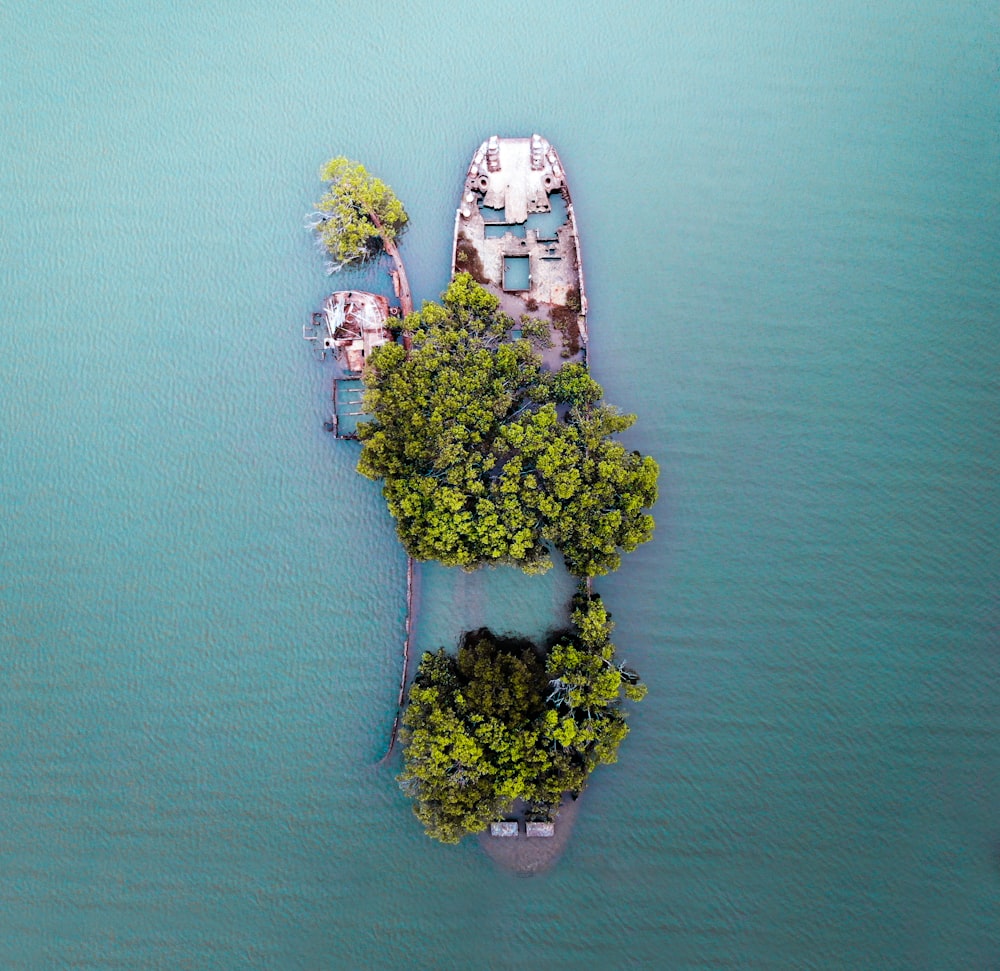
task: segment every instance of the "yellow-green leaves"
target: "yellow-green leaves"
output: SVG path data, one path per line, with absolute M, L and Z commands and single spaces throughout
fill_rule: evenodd
M 363 262 L 378 255 L 385 241 L 393 242 L 403 231 L 408 220 L 404 207 L 387 184 L 367 173 L 364 166 L 340 156 L 329 161 L 321 170 L 320 177 L 331 184 L 316 206 L 319 218 L 316 229 L 323 244 L 339 268 L 347 264 Z
M 656 499 L 656 464 L 609 438 L 630 426 L 635 418 L 598 403 L 602 390 L 581 364 L 566 365 L 554 374 L 544 371 L 528 340 L 506 340 L 514 322 L 499 310 L 499 300 L 465 274 L 458 274 L 438 304 L 427 303 L 405 321 L 414 345 L 408 357 L 396 344 L 385 345 L 370 356 L 366 376 L 365 409 L 374 419 L 358 427 L 363 449 L 358 468 L 362 474 L 384 482 L 384 493 L 401 541 L 411 556 L 473 569 L 485 563 L 509 562 L 532 574 L 550 568 L 549 546 L 559 548 L 572 574 L 596 576 L 618 568 L 621 554 L 652 536 L 652 519 L 645 512 Z
M 589 597 L 582 586 L 572 612 L 574 629 L 563 633 L 551 646 L 543 663 L 539 650 L 528 642 L 498 637 L 485 630 L 466 633 L 456 658 L 440 651 L 423 655 L 403 719 L 404 769 L 398 780 L 414 801 L 414 811 L 431 837 L 453 843 L 499 817 L 515 799 L 522 799 L 541 812 L 557 804 L 565 791 L 578 792 L 595 766 L 613 761 L 628 730 L 621 702 L 623 695 L 639 701 L 646 690 L 635 674 L 616 662 L 610 636 L 613 625 L 599 597 Z

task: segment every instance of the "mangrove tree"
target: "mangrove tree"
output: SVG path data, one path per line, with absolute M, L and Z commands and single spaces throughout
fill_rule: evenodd
M 647 511 L 656 500 L 658 467 L 652 458 L 629 450 L 612 437 L 630 427 L 636 419 L 600 402 L 603 392 L 582 364 L 566 364 L 556 372 L 545 371 L 530 339 L 510 339 L 516 323 L 500 310 L 498 298 L 461 272 L 444 292 L 441 304 L 427 303 L 404 321 L 413 346 L 408 351 L 396 344 L 386 344 L 371 353 L 365 371 L 364 411 L 372 417 L 357 426 L 363 447 L 357 470 L 370 478 L 383 481 L 383 491 L 402 543 L 411 557 L 474 569 L 484 564 L 513 563 L 527 572 L 542 572 L 551 566 L 550 550 L 559 549 L 571 574 L 594 577 L 617 569 L 622 554 L 651 538 L 654 521 Z M 538 321 L 524 320 L 519 326 L 533 337 L 541 331 Z
M 622 699 L 641 700 L 646 690 L 635 672 L 616 662 L 611 635 L 613 624 L 599 596 L 590 596 L 582 583 L 571 610 L 572 628 L 552 637 L 545 651 L 524 640 L 499 637 L 485 629 L 465 634 L 456 657 L 442 650 L 424 654 L 410 692 L 402 730 L 404 769 L 398 778 L 427 834 L 443 842 L 456 842 L 502 816 L 518 798 L 524 801 L 532 814 L 545 817 L 552 813 L 567 792 L 577 796 L 595 767 L 616 761 L 618 747 L 628 731 Z

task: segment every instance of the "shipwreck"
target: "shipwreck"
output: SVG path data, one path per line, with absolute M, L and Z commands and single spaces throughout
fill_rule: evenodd
M 333 379 L 333 415 L 325 425 L 337 438 L 356 439 L 355 423 L 361 414 L 361 375 L 367 358 L 375 348 L 395 339 L 389 323 L 398 319 L 400 310 L 391 306 L 385 296 L 356 290 L 334 292 L 324 302 L 322 310 L 312 314 L 311 322 L 303 326 L 303 337 L 312 342 L 317 356 L 324 360 L 329 352 L 339 364 L 341 373 Z M 356 419 L 354 423 L 343 423 L 345 418 Z
M 471 159 L 455 221 L 452 275 L 464 271 L 500 298 L 502 309 L 517 321 L 524 314 L 548 322 L 557 357 L 587 361 L 587 305 L 576 221 L 565 172 L 555 148 L 538 133 L 530 137 L 504 138 L 494 135 L 482 143 Z

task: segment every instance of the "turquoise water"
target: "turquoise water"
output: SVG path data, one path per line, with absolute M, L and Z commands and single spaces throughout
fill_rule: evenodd
M 606 4 L 583 0 L 479 9 L 456 3 L 15 3 L 0 9 L 0 376 L 3 405 L 0 559 L 0 967 L 5 969 L 708 968 L 990 969 L 1000 967 L 999 447 L 1000 17 L 990 2 Z M 599 587 L 617 616 L 619 649 L 651 686 L 617 766 L 595 774 L 567 853 L 555 871 L 526 881 L 496 871 L 474 842 L 447 849 L 425 841 L 381 757 L 395 701 L 405 566 L 375 486 L 353 474 L 354 448 L 324 434 L 329 373 L 311 359 L 300 328 L 331 287 L 303 224 L 324 159 L 341 152 L 363 160 L 405 198 L 413 223 L 402 248 L 417 297 L 434 297 L 446 282 L 456 199 L 470 153 L 490 133 L 551 138 L 566 163 L 583 240 L 595 373 L 612 400 L 642 416 L 627 441 L 657 457 L 663 470 L 656 538 Z M 419 647 L 451 644 L 462 626 L 486 622 L 538 634 L 553 621 L 571 588 L 564 578 L 426 570 L 420 580 Z
M 530 289 L 530 260 L 526 257 L 504 257 L 503 264 L 503 276 L 502 285 L 504 290 L 519 291 L 526 291 Z

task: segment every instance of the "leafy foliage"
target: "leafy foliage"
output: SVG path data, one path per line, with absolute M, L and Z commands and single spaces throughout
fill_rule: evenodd
M 428 303 L 404 322 L 413 342 L 410 353 L 391 343 L 372 352 L 365 373 L 365 411 L 373 417 L 357 429 L 363 445 L 358 471 L 384 483 L 383 491 L 403 545 L 412 557 L 472 569 L 487 563 L 514 563 L 527 572 L 541 572 L 551 567 L 550 547 L 559 548 L 571 573 L 591 577 L 616 570 L 622 553 L 651 538 L 654 520 L 645 512 L 656 500 L 658 467 L 653 459 L 628 450 L 609 437 L 630 427 L 635 418 L 598 403 L 604 393 L 581 364 L 569 364 L 554 373 L 544 371 L 531 343 L 542 334 L 538 322 L 521 321 L 530 339 L 506 340 L 515 322 L 499 309 L 499 300 L 466 274 L 458 274 L 438 304 Z
M 614 662 L 611 619 L 598 596 L 588 597 L 583 587 L 574 600 L 573 628 L 555 639 L 543 660 L 533 644 L 497 637 L 486 629 L 465 634 L 456 658 L 440 651 L 423 655 L 403 719 L 404 770 L 398 780 L 414 801 L 414 811 L 429 835 L 444 842 L 455 842 L 500 817 L 515 799 L 524 799 L 538 813 L 557 805 L 565 792 L 579 793 L 595 766 L 616 761 L 618 746 L 629 730 L 620 704 L 623 696 L 640 701 L 646 690 L 634 672 Z
M 340 156 L 329 161 L 321 171 L 321 178 L 331 183 L 317 205 L 319 219 L 316 228 L 321 241 L 334 260 L 338 269 L 350 263 L 363 263 L 379 255 L 386 242 L 393 243 L 404 230 L 408 220 L 404 207 L 388 185 L 369 174 L 361 164 Z

